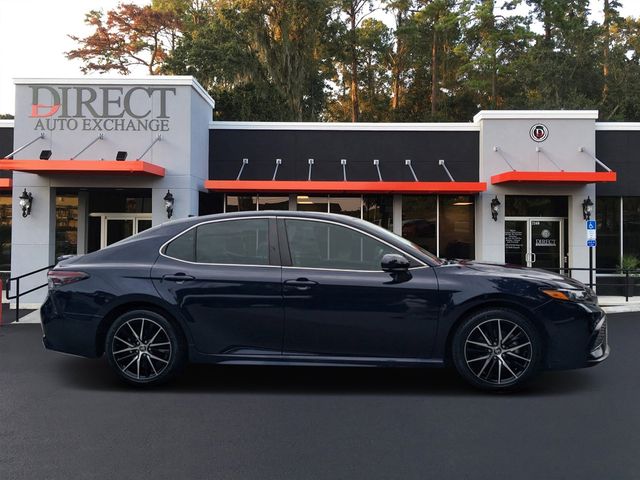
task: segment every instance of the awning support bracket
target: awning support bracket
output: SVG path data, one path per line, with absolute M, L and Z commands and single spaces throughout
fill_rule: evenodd
M 379 165 L 379 159 L 374 159 L 373 162 L 374 166 L 376 167 L 379 180 L 379 181 L 383 181 Z
M 510 167 L 512 171 L 516 171 L 516 170 L 506 157 L 502 151 L 498 146 L 494 146 L 493 149 L 494 152 L 498 153 L 505 162 Z
M 346 170 L 347 160 L 345 159 L 341 159 L 340 162 L 342 166 L 343 174 L 343 181 L 347 181 L 347 177 Z
M 158 135 L 142 154 L 138 156 L 136 160 L 141 160 L 148 151 L 152 148 L 154 144 L 163 139 L 161 134 L 158 134 Z
M 443 167 L 451 182 L 455 182 L 454 178 L 453 177 L 445 164 L 445 160 L 444 159 L 440 159 L 439 161 L 438 159 L 438 164 Z
M 412 166 L 410 158 L 405 160 L 405 165 L 409 167 L 410 170 L 415 182 L 418 182 L 418 179 L 416 174 Z
M 537 154 L 543 153 L 547 159 L 551 161 L 560 171 L 564 172 L 565 170 L 558 165 L 553 159 L 552 157 L 545 152 L 542 148 L 538 146 L 535 150 Z
M 308 171 L 308 181 L 311 181 L 312 175 L 312 167 L 314 163 L 314 159 L 313 158 L 309 158 L 308 161 L 308 166 L 309 164 Z
M 102 140 L 104 138 L 104 134 L 100 133 L 98 136 L 87 145 L 75 155 L 71 157 L 70 156 L 70 160 L 74 160 L 75 159 L 89 148 L 95 143 L 98 141 Z
M 275 161 L 275 167 L 272 179 L 273 182 L 274 180 L 275 182 L 278 170 L 278 169 L 282 162 L 282 159 L 278 158 Z
M 236 180 L 240 180 L 244 167 L 249 163 L 249 159 L 247 158 L 243 158 L 242 160 L 242 164 L 237 176 Z
M 2 158 L 7 159 L 11 159 L 13 156 L 37 141 L 45 138 L 45 133 L 41 132 L 36 138 L 26 143 L 4 157 Z
M 587 151 L 584 147 L 580 147 L 578 152 L 584 153 L 590 157 L 599 165 L 607 171 L 609 172 L 613 171 L 610 168 L 596 157 Z

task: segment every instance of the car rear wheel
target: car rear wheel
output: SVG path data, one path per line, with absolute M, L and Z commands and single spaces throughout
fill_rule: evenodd
M 452 352 L 453 362 L 460 375 L 473 386 L 484 389 L 497 391 L 513 389 L 522 385 L 538 371 L 542 355 L 542 339 L 535 327 L 528 319 L 515 311 L 504 309 L 487 309 L 476 313 L 465 319 L 455 333 L 452 342 Z
M 155 312 L 147 310 L 135 310 L 123 314 L 114 321 L 107 334 L 105 349 L 110 366 L 122 380 L 134 385 L 147 386 L 155 385 L 165 382 L 174 376 L 183 366 L 185 359 L 185 350 L 184 343 L 176 328 L 163 316 Z

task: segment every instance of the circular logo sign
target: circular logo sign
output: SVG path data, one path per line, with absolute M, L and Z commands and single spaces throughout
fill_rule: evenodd
M 550 230 L 546 229 L 543 229 L 541 232 L 541 236 L 545 239 L 546 239 L 550 238 L 551 234 Z
M 543 124 L 536 124 L 531 127 L 530 132 L 530 138 L 536 142 L 541 142 L 545 141 L 548 137 L 549 133 L 548 128 Z

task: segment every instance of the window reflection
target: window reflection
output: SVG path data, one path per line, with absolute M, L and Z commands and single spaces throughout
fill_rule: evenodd
M 439 227 L 440 237 L 440 249 L 439 256 L 446 258 L 452 258 L 473 259 L 475 255 L 474 200 L 472 196 L 464 195 L 466 196 L 440 196 L 440 223 Z
M 433 195 L 429 196 L 421 195 L 405 195 L 402 200 L 402 236 L 431 252 L 437 252 L 437 196 Z
M 393 231 L 393 195 L 363 195 L 363 219 L 382 227 L 390 231 Z
M 266 196 L 258 195 L 258 210 L 289 210 L 289 196 Z
M 320 212 L 328 212 L 328 196 L 319 196 L 297 195 L 297 210 L 301 211 Z
M 597 197 L 596 202 L 597 236 L 598 245 L 596 249 L 596 263 L 599 268 L 616 268 L 620 262 L 620 197 Z
M 329 201 L 330 213 L 346 215 L 357 218 L 361 218 L 362 200 L 360 196 L 348 197 L 338 197 L 330 196 Z

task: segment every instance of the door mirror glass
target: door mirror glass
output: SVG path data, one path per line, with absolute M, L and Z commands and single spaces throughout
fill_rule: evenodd
M 406 272 L 410 266 L 410 261 L 403 256 L 399 254 L 385 254 L 382 258 L 381 263 L 381 267 L 383 271 L 388 272 Z

